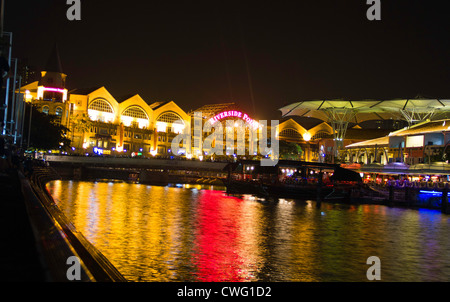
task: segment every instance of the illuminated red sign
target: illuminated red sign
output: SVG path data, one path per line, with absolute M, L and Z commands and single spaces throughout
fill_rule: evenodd
M 231 110 L 229 111 L 225 111 L 220 113 L 209 119 L 210 124 L 212 125 L 218 121 L 219 121 L 225 118 L 240 118 L 246 122 L 250 125 L 255 127 L 259 126 L 259 123 L 251 118 L 245 113 L 243 113 L 240 111 Z
M 63 89 L 58 88 L 44 87 L 43 90 L 45 91 L 49 91 L 63 93 L 66 91 Z

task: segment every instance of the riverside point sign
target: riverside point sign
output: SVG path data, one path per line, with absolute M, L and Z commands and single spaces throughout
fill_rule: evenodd
M 246 114 L 239 111 L 230 110 L 222 112 L 209 119 L 203 126 L 202 123 L 202 112 L 194 112 L 194 128 L 192 132 L 189 122 L 181 133 L 174 137 L 171 143 L 172 153 L 177 154 L 192 155 L 192 148 L 201 156 L 204 154 L 213 155 L 224 155 L 224 145 L 228 155 L 255 155 L 256 151 L 263 157 L 260 161 L 262 166 L 273 166 L 278 163 L 279 151 L 279 143 L 276 137 L 276 132 L 279 122 L 278 120 L 271 120 L 271 136 L 268 140 L 267 133 L 267 120 L 256 121 L 252 119 Z M 230 119 L 226 120 L 226 139 L 224 144 L 224 127 L 218 121 L 227 117 L 232 118 L 240 118 L 240 120 Z M 206 133 L 212 133 L 204 139 L 203 138 Z M 246 130 L 248 130 L 247 144 L 246 143 Z M 246 144 L 248 147 L 249 154 L 246 154 Z M 193 147 L 191 144 L 192 139 L 194 142 Z M 235 147 L 237 147 L 237 152 L 235 153 Z M 235 142 L 235 132 L 236 134 L 236 145 Z
M 219 121 L 225 118 L 239 118 L 243 120 L 249 125 L 256 128 L 256 127 L 260 127 L 260 124 L 256 121 L 248 116 L 247 114 L 240 111 L 231 110 L 229 111 L 225 111 L 218 114 L 217 114 L 209 119 L 209 124 L 213 125 L 218 121 Z

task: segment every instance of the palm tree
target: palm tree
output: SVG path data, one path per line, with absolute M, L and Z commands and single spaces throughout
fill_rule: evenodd
M 77 149 L 81 149 L 82 147 L 82 142 L 84 142 L 85 133 L 90 131 L 91 128 L 93 124 L 88 115 L 84 113 L 81 114 L 77 114 L 76 116 L 71 116 L 70 120 L 72 127 L 72 142 L 73 140 L 74 132 L 79 132 L 83 133 L 78 143 Z
M 300 146 L 296 143 L 283 141 L 279 141 L 279 153 L 280 159 L 295 160 L 300 160 L 302 156 L 303 152 L 303 151 Z

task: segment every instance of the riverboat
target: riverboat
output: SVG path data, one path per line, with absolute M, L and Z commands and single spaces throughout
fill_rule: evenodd
M 228 173 L 228 177 L 224 181 L 228 194 L 250 194 L 265 197 L 295 199 L 322 199 L 329 195 L 336 189 L 350 191 L 356 184 L 362 182 L 361 178 L 357 172 L 342 168 L 338 165 L 312 162 L 280 160 L 275 166 L 261 166 L 259 161 L 252 161 L 244 160 L 229 164 L 224 168 Z

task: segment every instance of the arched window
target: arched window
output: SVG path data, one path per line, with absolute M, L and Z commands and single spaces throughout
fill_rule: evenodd
M 61 117 L 63 112 L 63 111 L 62 107 L 57 107 L 55 111 L 55 115 Z
M 166 112 L 162 114 L 156 119 L 156 124 L 157 132 L 163 132 L 170 131 L 174 133 L 182 133 L 183 130 L 185 126 L 184 123 L 183 119 L 177 114 L 173 112 Z M 167 127 L 171 127 L 168 130 Z
M 320 139 L 322 138 L 329 137 L 332 135 L 326 131 L 321 130 L 323 131 L 319 131 L 310 139 L 313 140 Z
M 175 113 L 173 112 L 168 112 L 161 114 L 157 119 L 157 121 L 164 122 L 171 124 L 175 122 L 176 121 L 180 121 L 184 123 L 181 117 Z
M 294 129 L 290 128 L 289 128 L 282 130 L 279 134 L 279 136 L 293 138 L 300 138 L 301 136 L 299 132 Z
M 147 128 L 149 125 L 149 119 L 147 114 L 141 107 L 134 105 L 133 105 L 124 110 L 121 116 L 121 120 L 124 125 L 127 126 L 135 126 L 141 128 Z
M 95 100 L 91 102 L 88 108 L 90 110 L 94 110 L 102 112 L 113 113 L 114 113 L 112 106 L 111 107 L 110 103 L 103 99 L 95 99 Z
M 129 106 L 122 114 L 122 116 L 126 116 L 134 118 L 144 119 L 148 119 L 148 115 L 147 114 L 141 107 L 137 106 Z
M 49 111 L 49 106 L 43 106 L 42 108 L 42 112 L 48 115 Z
M 90 119 L 94 121 L 109 122 L 113 122 L 114 120 L 115 114 L 114 116 L 114 111 L 110 103 L 104 99 L 94 99 L 89 105 L 88 108 L 88 114 Z

